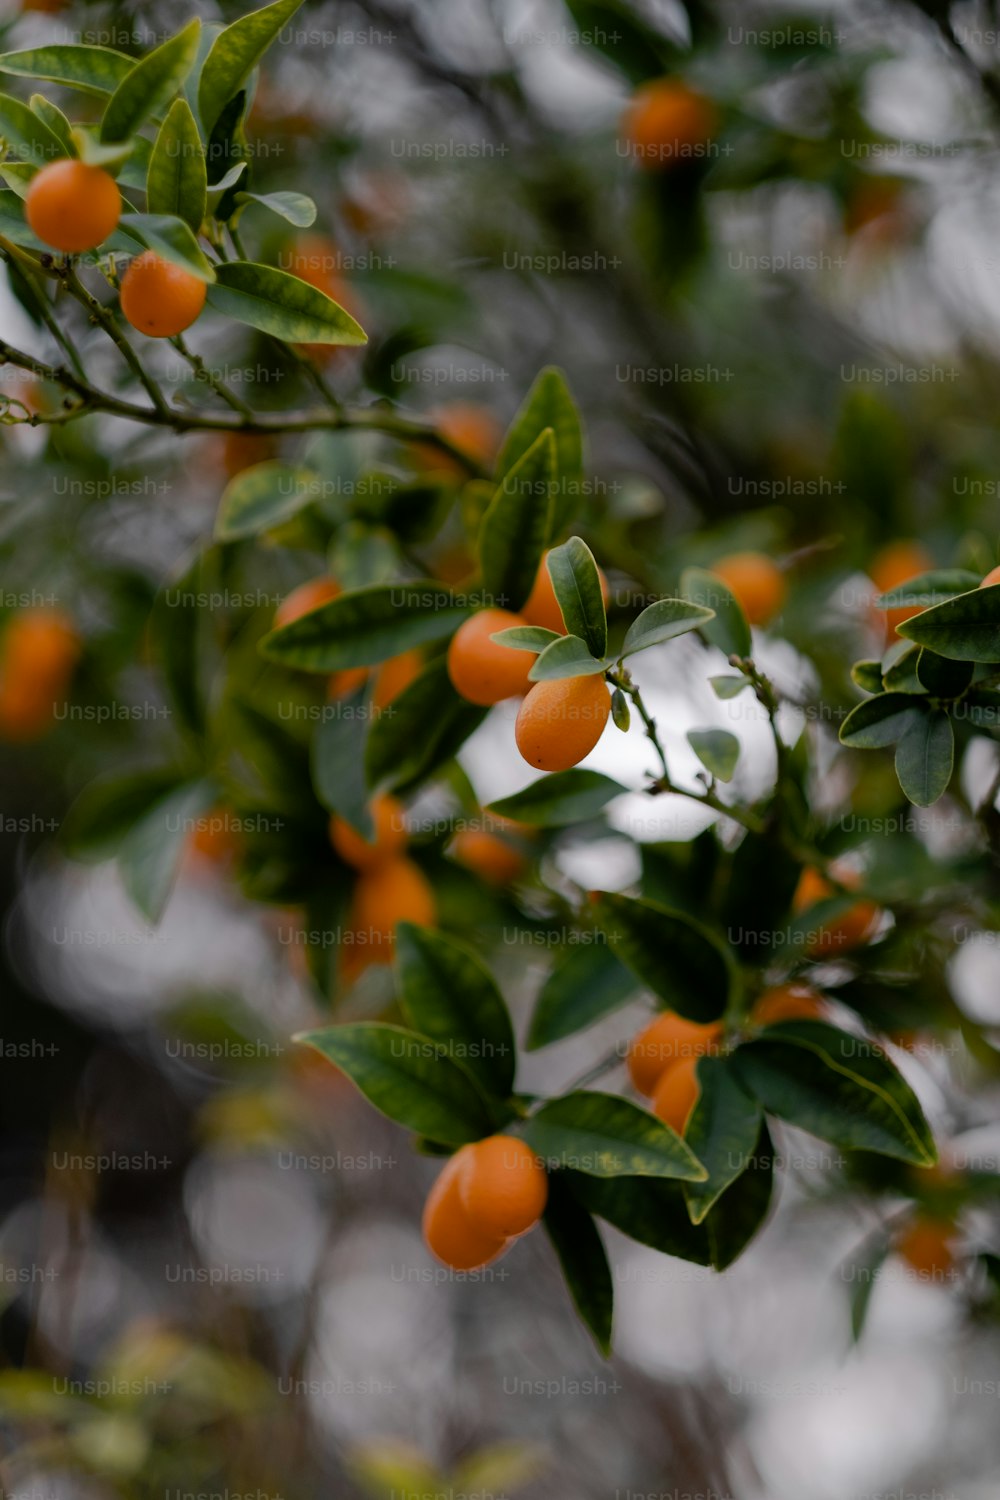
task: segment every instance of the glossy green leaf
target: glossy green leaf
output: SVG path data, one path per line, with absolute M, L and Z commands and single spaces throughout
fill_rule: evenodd
M 876 749 L 895 744 L 924 715 L 925 709 L 918 696 L 896 692 L 885 692 L 857 705 L 845 719 L 840 730 L 841 743 L 855 749 Z
M 624 658 L 694 630 L 704 628 L 713 617 L 714 611 L 699 604 L 693 604 L 689 600 L 668 598 L 656 601 L 642 612 L 627 631 L 620 656 Z M 745 679 L 739 678 L 740 685 L 745 685 Z
M 531 592 L 550 532 L 552 495 L 556 471 L 556 446 L 552 429 L 546 428 L 501 480 L 487 508 L 480 525 L 478 549 L 483 588 L 489 604 L 515 611 L 524 604 Z
M 182 784 L 178 769 L 166 767 L 161 769 L 115 771 L 101 776 L 86 785 L 70 807 L 60 830 L 60 838 L 72 857 L 101 859 L 113 857 L 125 836 L 139 819 Z
M 209 297 L 211 293 L 211 284 L 216 273 L 212 264 L 201 249 L 189 226 L 182 219 L 169 215 L 128 213 L 122 215 L 116 232 L 111 242 L 115 246 L 123 244 L 134 254 L 137 246 L 150 249 L 158 255 L 210 284 Z
M 595 1091 L 575 1091 L 545 1104 L 521 1126 L 521 1135 L 550 1169 L 559 1167 L 599 1177 L 640 1176 L 695 1182 L 705 1180 L 706 1172 L 683 1138 L 646 1111 L 624 1098 Z
M 161 917 L 173 886 L 184 851 L 197 819 L 209 809 L 216 794 L 211 784 L 204 780 L 181 785 L 155 804 L 132 825 L 118 850 L 118 868 L 125 891 L 146 919 L 154 926 Z
M 698 628 L 705 640 L 721 649 L 727 657 L 734 655 L 745 659 L 752 654 L 752 641 L 750 628 L 742 608 L 735 596 L 722 579 L 710 571 L 696 567 L 689 567 L 683 571 L 680 582 L 680 592 L 683 598 L 713 612 L 713 617 L 702 622 Z
M 722 1194 L 703 1221 L 703 1227 L 707 1230 L 712 1264 L 717 1271 L 724 1271 L 740 1256 L 761 1227 L 769 1212 L 773 1193 L 774 1167 L 773 1149 L 766 1124 L 762 1119 L 757 1145 L 743 1172 Z
M 327 673 L 350 667 L 374 665 L 406 650 L 450 635 L 472 612 L 470 605 L 436 580 L 375 585 L 345 593 L 263 639 L 260 650 L 267 657 L 291 668 Z
M 945 601 L 902 623 L 897 628 L 900 635 L 930 649 L 939 655 L 954 660 L 990 663 L 1000 662 L 1000 583 L 983 588 L 978 588 Z
M 355 346 L 367 343 L 367 335 L 357 322 L 341 307 L 324 293 L 288 272 L 247 261 L 230 261 L 217 266 L 215 284 L 208 293 L 208 304 L 218 312 L 287 342 Z
M 950 718 L 943 710 L 934 710 L 921 715 L 900 739 L 896 749 L 895 762 L 896 773 L 902 790 L 911 802 L 918 806 L 930 806 L 940 798 L 948 788 L 954 764 L 954 733 Z
M 151 115 L 156 114 L 182 86 L 195 61 L 200 39 L 201 21 L 196 17 L 179 32 L 138 60 L 118 85 L 108 103 L 101 121 L 100 138 L 104 144 L 128 140 Z
M 215 526 L 215 536 L 220 541 L 229 542 L 265 532 L 288 520 L 313 500 L 320 491 L 321 481 L 312 470 L 268 460 L 242 470 L 227 485 L 221 499 Z
M 933 697 L 944 699 L 956 698 L 963 694 L 972 682 L 974 671 L 972 662 L 955 661 L 942 657 L 926 648 L 921 648 L 917 654 L 916 675 L 921 685 Z
M 548 681 L 574 677 L 603 674 L 612 663 L 606 659 L 595 659 L 585 641 L 574 635 L 559 636 L 541 653 L 533 664 L 528 674 L 531 681 Z
M 374 826 L 370 810 L 370 794 L 364 774 L 364 746 L 367 723 L 363 694 L 359 692 L 329 705 L 310 741 L 310 763 L 312 782 L 317 797 L 324 807 L 340 816 L 369 841 L 374 837 Z
M 55 44 L 0 54 L 0 73 L 58 83 L 92 94 L 113 94 L 134 67 L 134 58 L 113 49 L 86 44 Z
M 199 84 L 198 107 L 203 129 L 210 134 L 226 103 L 240 90 L 254 68 L 285 25 L 300 7 L 302 0 L 277 0 L 277 2 L 247 14 L 231 24 L 216 36 L 203 66 Z
M 872 660 L 863 660 L 854 664 L 851 670 L 851 677 L 853 682 L 864 691 L 874 694 L 880 694 L 884 688 L 880 663 Z
M 853 1341 L 858 1342 L 863 1334 L 873 1292 L 877 1283 L 879 1274 L 892 1249 L 892 1237 L 881 1229 L 873 1235 L 868 1237 L 857 1254 L 853 1256 L 851 1266 L 840 1266 L 840 1279 L 850 1285 L 851 1332 Z
M 181 219 L 197 234 L 207 211 L 207 172 L 205 151 L 194 116 L 186 99 L 178 97 L 171 106 L 158 132 L 151 154 L 147 177 L 147 207 L 151 214 L 175 215 Z
M 397 928 L 395 969 L 401 1008 L 408 1024 L 441 1044 L 451 1058 L 462 1063 L 487 1093 L 503 1101 L 513 1090 L 516 1062 L 515 1042 L 510 1015 L 493 977 L 475 954 L 454 939 L 404 921 Z
M 5 189 L 0 192 L 0 234 L 19 247 L 48 254 L 49 249 L 26 224 L 22 197 L 11 189 Z
M 739 739 L 727 731 L 719 729 L 691 730 L 686 736 L 697 757 L 716 780 L 726 783 L 732 780 L 739 759 L 741 748 Z
M 505 645 L 514 649 L 527 650 L 539 655 L 549 646 L 564 638 L 559 634 L 543 627 L 531 626 L 518 626 L 508 628 L 495 633 L 489 638 L 495 642 Z
M 876 607 L 884 610 L 915 606 L 925 609 L 954 596 L 976 588 L 981 580 L 977 574 L 961 569 L 936 569 L 918 575 L 899 586 L 880 595 L 875 601 Z
M 882 663 L 882 690 L 892 693 L 907 693 L 923 695 L 926 691 L 918 676 L 916 670 L 919 657 L 919 649 L 913 643 L 900 640 L 887 651 Z
M 218 213 L 222 201 L 248 170 L 248 161 L 239 161 L 231 166 L 217 183 L 209 185 L 207 192 L 207 210 L 209 214 L 214 215 Z
M 631 712 L 628 698 L 622 690 L 616 687 L 612 693 L 611 704 L 611 714 L 613 723 L 622 732 L 628 732 L 631 722 Z
M 589 1211 L 639 1243 L 669 1255 L 705 1266 L 711 1264 L 711 1248 L 706 1226 L 691 1224 L 681 1183 L 664 1179 L 633 1177 L 599 1178 L 576 1172 L 567 1172 L 566 1179 L 575 1199 Z
M 505 437 L 498 460 L 497 473 L 504 475 L 514 468 L 546 429 L 552 430 L 555 444 L 554 470 L 556 482 L 548 541 L 559 538 L 576 510 L 582 489 L 583 434 L 579 412 L 562 371 L 554 366 L 542 370 L 532 386 Z
M 380 1023 L 349 1023 L 297 1034 L 293 1040 L 312 1046 L 343 1071 L 378 1110 L 403 1126 L 445 1144 L 459 1146 L 491 1133 L 492 1121 L 484 1099 L 469 1074 L 449 1057 L 434 1040 L 399 1026 Z
M 0 93 L 0 139 L 21 157 L 40 167 L 66 156 L 66 151 L 60 139 L 39 116 L 20 100 Z
M 608 631 L 601 577 L 591 550 L 582 539 L 574 536 L 562 545 L 552 549 L 546 557 L 546 565 L 568 635 L 583 638 L 592 656 L 602 659 L 607 650 Z
M 924 1167 L 936 1161 L 936 1147 L 916 1096 L 882 1050 L 872 1042 L 820 1022 L 796 1021 L 769 1027 L 766 1036 L 743 1045 L 732 1055 L 741 1083 L 768 1112 L 841 1147 L 875 1152 Z
M 744 676 L 719 675 L 708 678 L 716 697 L 724 701 L 735 698 L 742 691 L 751 685 L 748 678 Z
M 30 107 L 33 112 L 61 142 L 64 156 L 77 156 L 77 147 L 73 137 L 72 125 L 60 109 L 40 94 L 33 94 L 30 100 Z
M 634 975 L 618 961 L 608 944 L 597 935 L 586 932 L 581 934 L 579 943 L 556 955 L 555 963 L 536 1000 L 525 1048 L 530 1051 L 545 1047 L 587 1028 L 633 999 L 638 992 L 638 983 Z
M 461 698 L 452 686 L 444 659 L 440 658 L 428 666 L 372 721 L 366 745 L 364 764 L 369 787 L 401 790 L 424 780 L 455 756 L 464 743 L 483 721 L 488 711 Z
M 557 827 L 585 821 L 598 815 L 611 800 L 627 791 L 620 783 L 598 772 L 575 768 L 548 775 L 512 795 L 492 803 L 487 810 L 495 815 L 535 826 Z
M 237 204 L 244 206 L 254 203 L 261 205 L 277 216 L 298 228 L 307 228 L 316 222 L 317 208 L 313 199 L 303 193 L 290 191 L 277 191 L 266 194 L 248 192 L 239 192 L 236 196 Z
M 732 1182 L 746 1170 L 757 1144 L 762 1117 L 761 1105 L 743 1090 L 728 1057 L 702 1056 L 697 1061 L 697 1076 L 700 1092 L 685 1130 L 686 1141 L 707 1172 L 705 1181 L 687 1186 L 685 1193 L 692 1221 L 700 1224 Z
M 552 1173 L 549 1179 L 549 1194 L 543 1222 L 555 1250 L 576 1310 L 594 1338 L 600 1352 L 607 1357 L 611 1348 L 614 1287 L 606 1253 L 598 1230 L 591 1215 L 579 1204 L 560 1173 Z
M 727 1007 L 733 976 L 732 958 L 721 938 L 691 917 L 651 901 L 639 900 L 612 893 L 592 892 L 592 915 L 611 940 L 615 953 L 666 1005 L 688 1019 L 701 1023 L 718 1020 Z

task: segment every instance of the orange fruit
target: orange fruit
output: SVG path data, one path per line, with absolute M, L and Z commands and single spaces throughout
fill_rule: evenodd
M 425 1204 L 422 1220 L 424 1240 L 432 1254 L 445 1265 L 456 1271 L 471 1271 L 481 1269 L 502 1254 L 509 1242 L 506 1236 L 492 1234 L 469 1218 L 461 1201 L 460 1180 L 464 1164 L 473 1147 L 465 1146 L 447 1161 L 431 1189 Z
M 403 920 L 424 926 L 432 926 L 437 918 L 432 887 L 423 873 L 408 857 L 397 855 L 372 869 L 363 871 L 356 882 L 350 915 L 349 934 L 341 953 L 344 978 L 352 979 L 371 963 L 390 963 L 393 957 L 396 925 Z
M 657 1084 L 665 1070 L 678 1060 L 706 1055 L 717 1051 L 723 1028 L 721 1022 L 699 1024 L 682 1017 L 670 1010 L 658 1016 L 631 1041 L 627 1056 L 627 1066 L 631 1080 L 638 1092 L 648 1096 L 654 1095 Z
M 561 771 L 575 766 L 593 750 L 602 735 L 610 713 L 610 696 L 601 673 L 592 675 L 539 682 L 532 687 L 519 710 L 515 727 L 515 738 L 519 752 L 529 764 L 545 771 Z
M 463 622 L 450 641 L 447 656 L 447 668 L 450 679 L 457 692 L 468 701 L 483 706 L 490 706 L 507 698 L 527 693 L 531 685 L 528 675 L 535 660 L 533 653 L 516 649 L 491 641 L 491 635 L 505 629 L 525 625 L 522 615 L 501 609 L 483 609 Z
M 992 586 L 1000 582 L 1000 565 L 990 571 L 983 579 L 978 587 L 985 587 Z
M 240 850 L 241 842 L 237 830 L 230 826 L 230 815 L 225 807 L 217 807 L 198 819 L 189 839 L 189 848 L 207 862 L 217 867 L 224 867 L 232 863 Z
M 420 674 L 425 666 L 422 654 L 416 650 L 410 650 L 387 660 L 378 668 L 375 676 L 372 697 L 372 705 L 379 709 L 387 708 Z
M 719 116 L 715 105 L 706 97 L 680 80 L 672 78 L 661 78 L 647 83 L 638 88 L 629 103 L 623 121 L 623 130 L 633 154 L 644 169 L 658 171 L 670 168 L 679 161 L 704 155 L 719 126 Z
M 920 542 L 913 540 L 900 540 L 891 543 L 879 550 L 872 559 L 868 571 L 879 593 L 883 594 L 934 568 L 934 558 Z M 872 607 L 872 618 L 884 622 L 889 635 L 893 635 L 898 625 L 921 612 L 920 606 L 905 606 L 886 611 Z
M 526 863 L 524 856 L 504 839 L 486 830 L 466 829 L 457 833 L 451 843 L 449 853 L 454 860 L 479 876 L 486 882 L 499 886 L 506 886 L 516 879 L 524 870 Z
M 25 611 L 10 619 L 0 645 L 0 737 L 9 742 L 29 742 L 42 736 L 51 726 L 56 704 L 66 693 L 73 670 L 80 653 L 80 641 L 70 620 L 59 612 L 39 609 Z
M 867 942 L 871 935 L 879 915 L 879 908 L 870 900 L 860 900 L 812 935 L 807 950 L 814 957 L 833 955 L 846 952 Z M 831 899 L 836 893 L 835 888 L 813 867 L 805 867 L 802 872 L 793 899 L 793 912 L 798 916 L 819 902 Z M 858 877 L 851 872 L 845 872 L 839 876 L 843 884 L 851 886 L 857 883 Z
M 781 610 L 787 591 L 785 578 L 777 564 L 765 554 L 749 551 L 727 555 L 711 565 L 711 571 L 723 580 L 739 601 L 748 620 L 753 625 L 765 625 Z
M 183 332 L 195 322 L 206 304 L 207 285 L 204 281 L 151 251 L 145 251 L 130 263 L 122 279 L 120 289 L 120 304 L 123 315 L 134 328 L 148 337 L 159 338 L 173 337 Z
M 94 249 L 106 240 L 117 227 L 121 211 L 121 197 L 114 178 L 102 168 L 88 165 L 79 160 L 66 158 L 55 161 L 41 169 L 31 181 L 25 199 L 25 215 L 30 228 L 46 244 L 65 253 L 80 253 Z
M 298 586 L 281 602 L 275 613 L 274 626 L 277 629 L 285 627 L 306 614 L 337 597 L 341 591 L 339 586 L 333 578 L 321 575 Z
M 492 469 L 500 444 L 502 433 L 498 422 L 489 409 L 470 403 L 454 403 L 429 414 L 431 422 L 438 433 L 446 439 L 474 464 L 487 470 Z M 417 441 L 412 447 L 413 461 L 423 470 L 446 472 L 461 475 L 464 471 L 463 465 L 431 444 Z
M 953 1248 L 954 1226 L 949 1222 L 918 1215 L 902 1231 L 895 1244 L 896 1251 L 910 1268 L 923 1279 L 944 1280 L 949 1278 L 955 1266 L 955 1256 Z
M 822 997 L 808 986 L 790 984 L 766 990 L 757 1000 L 752 1009 L 750 1019 L 753 1025 L 764 1026 L 792 1020 L 823 1020 L 826 1013 Z
M 403 806 L 395 797 L 386 794 L 374 797 L 370 806 L 374 826 L 374 841 L 370 842 L 342 818 L 334 814 L 329 821 L 329 837 L 334 849 L 346 863 L 361 871 L 370 871 L 403 853 L 408 841 Z
M 547 566 L 547 553 L 542 559 L 529 598 L 519 613 L 530 624 L 563 634 L 567 631 Z M 598 569 L 605 605 L 608 601 L 609 591 L 607 580 L 602 570 Z
M 462 1150 L 463 1159 L 458 1174 L 460 1201 L 468 1219 L 477 1229 L 491 1236 L 510 1238 L 525 1233 L 537 1223 L 545 1209 L 548 1193 L 548 1184 L 544 1165 L 525 1143 L 516 1137 L 498 1134 L 479 1141 Z
M 652 1096 L 652 1113 L 679 1134 L 683 1134 L 700 1092 L 696 1071 L 698 1059 L 695 1055 L 670 1064 L 661 1075 Z
M 327 701 L 333 701 L 350 696 L 359 690 L 368 680 L 368 669 L 361 667 L 342 669 L 330 675 L 327 684 Z
M 277 450 L 276 438 L 268 434 L 250 433 L 234 430 L 222 435 L 217 447 L 222 469 L 230 479 L 247 468 L 275 457 Z

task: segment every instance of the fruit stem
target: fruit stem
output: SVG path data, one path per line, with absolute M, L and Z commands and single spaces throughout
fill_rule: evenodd
M 222 379 L 206 365 L 202 356 L 189 349 L 184 341 L 183 336 L 178 334 L 169 341 L 190 365 L 199 379 L 207 383 L 224 402 L 246 419 L 252 421 L 254 417 L 253 409 L 230 390 Z

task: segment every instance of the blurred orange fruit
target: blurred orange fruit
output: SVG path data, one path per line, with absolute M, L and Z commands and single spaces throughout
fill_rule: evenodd
M 652 1097 L 652 1113 L 679 1134 L 683 1134 L 700 1093 L 696 1072 L 698 1059 L 695 1055 L 670 1064 L 660 1076 Z
M 499 886 L 506 886 L 516 879 L 524 870 L 527 862 L 523 854 L 504 839 L 487 830 L 467 829 L 458 832 L 453 839 L 448 852 L 455 861 L 479 876 L 486 882 Z
M 727 555 L 711 565 L 711 571 L 721 578 L 738 600 L 751 625 L 765 625 L 780 612 L 786 598 L 787 588 L 783 573 L 773 559 L 759 552 L 748 551 Z
M 837 955 L 862 945 L 871 937 L 879 916 L 879 909 L 872 901 L 863 898 L 839 916 L 824 924 L 812 935 L 807 951 L 814 957 Z M 802 872 L 793 899 L 793 912 L 797 915 L 803 914 L 816 904 L 833 898 L 838 892 L 814 867 L 805 867 Z M 847 871 L 837 877 L 849 887 L 858 884 L 858 877 L 852 872 Z
M 956 1263 L 953 1245 L 955 1234 L 954 1225 L 949 1222 L 918 1215 L 903 1229 L 895 1243 L 895 1250 L 912 1270 L 923 1279 L 947 1280 L 953 1272 Z
M 81 649 L 79 638 L 70 620 L 58 611 L 38 609 L 25 611 L 11 618 L 0 642 L 0 738 L 13 743 L 29 742 L 41 737 L 51 726 L 57 704 L 65 695 Z
M 934 558 L 920 542 L 912 540 L 900 540 L 891 543 L 879 550 L 871 560 L 868 572 L 879 593 L 883 594 L 899 587 L 917 576 L 934 568 Z M 921 612 L 920 606 L 905 606 L 885 611 L 872 608 L 872 618 L 884 622 L 889 635 L 894 635 L 898 625 Z
M 369 841 L 347 822 L 335 813 L 329 823 L 329 835 L 332 846 L 344 861 L 359 871 L 371 871 L 402 854 L 408 841 L 403 805 L 389 793 L 374 797 L 370 809 L 374 826 L 374 839 Z
M 766 990 L 755 1002 L 751 1012 L 750 1020 L 754 1025 L 765 1026 L 795 1020 L 823 1020 L 827 1011 L 821 996 L 809 987 L 804 985 L 790 984 Z
M 719 129 L 719 112 L 711 100 L 679 79 L 669 77 L 654 80 L 640 86 L 630 100 L 623 121 L 623 131 L 633 155 L 645 170 L 660 171 L 676 166 L 678 162 L 702 156 Z
M 372 963 L 388 963 L 392 961 L 397 923 L 406 920 L 425 927 L 433 925 L 437 917 L 432 887 L 423 872 L 407 857 L 398 855 L 360 874 L 356 883 L 351 907 L 348 937 L 341 950 L 342 969 L 345 979 L 352 979 Z

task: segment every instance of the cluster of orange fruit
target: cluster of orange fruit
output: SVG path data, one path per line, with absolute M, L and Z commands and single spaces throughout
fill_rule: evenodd
M 422 1225 L 425 1242 L 437 1259 L 455 1272 L 482 1270 L 537 1224 L 546 1208 L 548 1185 L 544 1166 L 521 1139 L 500 1133 L 460 1148 L 446 1163 L 426 1199 Z
M 11 619 L 4 633 L 0 650 L 0 737 L 9 742 L 30 742 L 42 736 L 51 725 L 56 704 L 65 696 L 73 670 L 80 653 L 80 642 L 71 622 L 59 612 L 40 609 L 25 611 Z
M 375 834 L 370 842 L 336 814 L 330 818 L 329 833 L 331 844 L 342 860 L 359 872 L 352 893 L 348 930 L 340 949 L 342 978 L 352 983 L 372 962 L 388 962 L 393 955 L 396 925 L 404 920 L 428 927 L 436 921 L 436 906 L 429 880 L 407 854 L 408 836 L 402 804 L 388 793 L 374 798 L 370 807 Z
M 343 592 L 336 579 L 329 575 L 321 575 L 298 586 L 279 605 L 274 618 L 274 628 L 282 628 L 337 598 Z M 420 674 L 424 660 L 418 651 L 411 650 L 390 658 L 375 671 L 372 687 L 372 704 L 377 709 L 384 709 Z M 359 690 L 368 680 L 369 668 L 355 667 L 332 673 L 328 680 L 327 695 L 330 702 L 346 697 Z
M 106 170 L 68 157 L 45 166 L 32 178 L 25 200 L 25 215 L 30 228 L 48 247 L 66 254 L 80 254 L 96 249 L 116 230 L 123 205 L 116 181 Z M 134 328 L 151 337 L 174 337 L 188 328 L 199 317 L 206 300 L 206 282 L 147 249 L 130 262 L 120 284 L 120 302 L 123 315 Z

